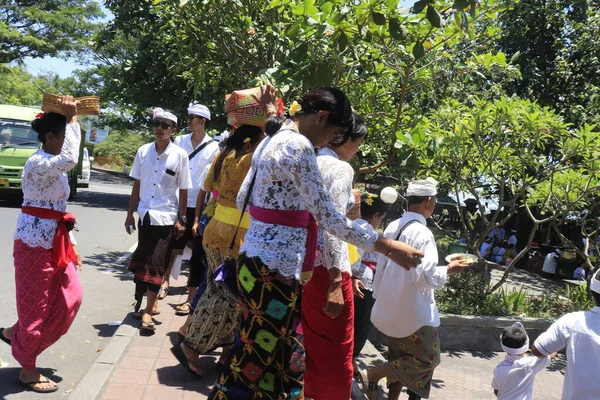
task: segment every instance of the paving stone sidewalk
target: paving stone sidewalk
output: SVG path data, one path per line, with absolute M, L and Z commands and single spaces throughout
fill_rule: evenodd
M 155 318 L 160 323 L 152 336 L 141 336 L 136 325 L 140 322 L 128 317 L 124 323 L 124 336 L 115 336 L 105 350 L 107 353 L 100 356 L 97 370 L 101 373 L 108 373 L 109 377 L 96 397 L 97 400 L 169 400 L 206 399 L 209 392 L 217 377 L 216 362 L 219 356 L 218 352 L 202 358 L 200 364 L 206 372 L 202 378 L 193 375 L 181 365 L 170 350 L 178 343 L 177 329 L 185 322 L 185 317 L 175 315 L 174 307 L 184 301 L 186 297 L 183 287 L 186 283 L 183 276 L 172 282 L 173 287 L 169 296 L 160 302 L 161 314 Z M 430 399 L 459 400 L 477 400 L 496 399 L 490 386 L 494 367 L 505 357 L 501 353 L 463 352 L 443 352 L 442 362 L 434 374 L 434 382 Z M 565 364 L 564 357 L 554 361 L 551 366 L 539 374 L 535 382 L 534 399 L 559 400 L 561 394 Z M 383 362 L 383 358 L 378 350 L 368 342 L 359 361 L 364 365 L 377 365 Z M 93 398 L 81 391 L 70 396 L 70 400 L 79 398 L 87 400 Z M 360 392 L 359 385 L 354 384 L 353 399 L 366 399 Z M 388 398 L 382 386 L 380 399 Z M 119 342 L 124 342 L 123 349 L 117 354 Z M 89 374 L 93 375 L 95 371 L 93 367 Z M 116 344 L 111 352 L 110 346 Z

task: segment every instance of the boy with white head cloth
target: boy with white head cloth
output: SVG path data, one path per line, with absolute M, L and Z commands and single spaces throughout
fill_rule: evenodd
M 444 286 L 448 274 L 458 273 L 470 266 L 462 261 L 454 261 L 446 266 L 438 266 L 438 252 L 433 234 L 426 226 L 426 220 L 431 217 L 435 209 L 437 190 L 437 182 L 432 178 L 410 182 L 406 194 L 408 209 L 400 219 L 392 222 L 385 231 L 384 237 L 402 241 L 422 251 L 425 255 L 420 265 L 409 271 L 382 255 L 378 260 L 373 289 L 376 300 L 371 315 L 371 320 L 374 326 L 388 337 L 388 356 L 389 362 L 382 366 L 360 371 L 367 396 L 370 400 L 377 399 L 377 383 L 385 377 L 390 385 L 389 399 L 398 400 L 403 386 L 407 387 L 410 400 L 428 398 L 434 370 L 440 361 L 440 349 L 437 328 L 440 324 L 440 318 L 433 293 Z
M 529 350 L 529 338 L 521 322 L 517 322 L 510 327 L 505 329 L 500 337 L 501 347 L 507 354 L 504 361 L 497 365 L 494 371 L 494 377 L 492 383 L 492 387 L 499 400 L 529 400 L 533 398 L 532 395 L 535 375 L 541 371 L 550 364 L 552 358 L 556 357 L 556 353 L 543 358 L 533 357 L 524 357 L 525 353 Z
M 567 364 L 562 395 L 562 400 L 596 400 L 600 398 L 600 269 L 592 275 L 589 285 L 591 294 L 595 301 L 596 306 L 588 311 L 581 311 L 568 314 L 560 318 L 545 332 L 540 335 L 535 342 L 531 352 L 538 357 L 543 358 L 566 347 Z

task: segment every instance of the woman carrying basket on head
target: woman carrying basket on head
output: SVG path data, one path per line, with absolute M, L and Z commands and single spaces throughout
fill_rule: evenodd
M 240 313 L 230 363 L 218 379 L 208 399 L 253 400 L 303 399 L 303 347 L 299 339 L 297 330 L 300 317 L 300 296 L 303 281 L 309 279 L 315 261 L 317 225 L 344 240 L 364 248 L 386 254 L 408 266 L 417 266 L 423 254 L 407 245 L 387 239 L 380 239 L 373 230 L 362 228 L 337 211 L 324 185 L 319 171 L 314 148 L 326 145 L 352 128 L 352 109 L 344 93 L 336 89 L 329 88 L 310 91 L 290 107 L 295 119 L 287 121 L 279 132 L 263 141 L 255 151 L 251 168 L 243 183 L 237 198 L 237 205 L 240 210 L 249 194 L 251 223 L 244 239 L 237 265 Z M 267 84 L 260 100 L 267 110 L 276 90 Z
M 39 373 L 36 368 L 36 358 L 68 331 L 81 305 L 82 291 L 76 270 L 81 268 L 81 260 L 71 241 L 70 232 L 75 222 L 75 217 L 65 212 L 70 189 L 66 172 L 75 167 L 78 161 L 81 137 L 79 125 L 76 121 L 77 105 L 72 96 L 62 96 L 62 114 L 50 112 L 40 113 L 32 123 L 33 130 L 37 133 L 43 147 L 28 159 L 24 168 L 22 181 L 24 200 L 14 236 L 14 258 L 18 320 L 12 328 L 0 329 L 0 339 L 12 346 L 12 354 L 22 367 L 18 382 L 32 391 L 43 393 L 58 391 L 58 385 Z

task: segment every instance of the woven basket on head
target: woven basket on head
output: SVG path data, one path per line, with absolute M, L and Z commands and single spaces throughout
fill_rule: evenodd
M 74 99 L 80 103 L 77 107 L 77 111 L 78 115 L 100 115 L 100 99 L 95 96 L 86 96 L 80 98 Z M 54 95 L 49 93 L 43 93 L 42 111 L 47 112 L 62 113 L 61 96 Z

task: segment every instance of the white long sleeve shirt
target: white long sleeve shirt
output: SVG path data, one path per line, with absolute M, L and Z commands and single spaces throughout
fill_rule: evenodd
M 401 219 L 391 222 L 384 233 L 385 237 L 395 240 L 402 227 L 411 220 L 418 220 L 405 229 L 399 240 L 423 252 L 424 256 L 420 265 L 408 271 L 382 254 L 379 258 L 373 287 L 376 300 L 371 316 L 371 321 L 382 332 L 388 336 L 398 338 L 408 337 L 424 326 L 438 327 L 440 323 L 439 313 L 435 302 L 434 291 L 443 287 L 447 278 L 447 267 L 438 267 L 438 253 L 433 233 L 426 227 L 426 219 L 420 214 L 412 212 L 405 212 Z
M 59 155 L 48 154 L 41 148 L 27 160 L 23 172 L 22 188 L 24 197 L 23 206 L 44 208 L 62 212 L 66 211 L 68 198 L 70 194 L 70 188 L 66 172 L 75 167 L 78 163 L 81 137 L 80 127 L 78 123 L 66 124 L 64 144 Z M 13 238 L 21 240 L 31 247 L 40 247 L 51 250 L 58 223 L 56 220 L 38 218 L 21 212 L 18 218 L 16 231 Z
M 317 155 L 317 161 L 324 184 L 331 196 L 337 211 L 342 214 L 346 214 L 354 204 L 354 197 L 352 193 L 352 186 L 354 175 L 354 171 L 348 162 L 341 161 L 335 152 L 328 148 L 322 148 Z M 318 249 L 315 266 L 325 266 L 327 269 L 336 268 L 351 275 L 351 268 L 349 258 L 348 245 L 347 243 L 321 228 L 319 228 Z
M 329 193 L 325 187 L 319 170 L 313 145 L 308 138 L 296 131 L 284 128 L 274 136 L 263 140 L 254 153 L 251 167 L 240 189 L 237 199 L 237 208 L 242 209 L 252 178 L 256 170 L 256 182 L 250 197 L 250 204 L 259 207 L 277 210 L 307 210 L 311 212 L 321 228 L 341 239 L 351 243 L 368 251 L 372 250 L 379 235 L 372 229 L 362 227 L 337 211 Z M 306 251 L 307 229 L 290 227 L 276 224 L 266 224 L 251 217 L 251 225 L 247 232 L 240 252 L 246 252 L 248 257 L 259 257 L 264 264 L 286 277 L 294 277 L 299 280 Z
M 582 312 L 576 312 L 565 315 L 558 320 L 545 332 L 540 335 L 535 342 L 535 348 L 542 354 L 546 356 L 566 348 L 567 363 L 562 396 L 562 400 L 600 400 L 600 307 L 594 307 L 591 311 Z

